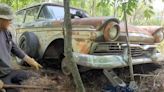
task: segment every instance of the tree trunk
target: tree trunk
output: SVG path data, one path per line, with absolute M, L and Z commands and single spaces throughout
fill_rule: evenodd
M 95 12 L 96 0 L 92 0 L 91 13 L 92 16 L 95 16 Z
M 118 4 L 117 6 L 118 0 L 115 0 L 114 3 L 114 17 L 117 17 L 117 10 Z
M 19 7 L 18 3 L 19 5 L 19 1 L 17 0 L 16 1 L 17 11 L 19 8 L 17 7 Z
M 69 0 L 64 0 L 64 12 L 65 10 L 64 24 L 66 31 L 64 32 L 65 36 L 64 43 L 64 48 L 65 46 L 64 50 L 66 58 L 68 61 L 68 65 L 70 66 L 68 66 L 72 74 L 76 87 L 76 92 L 85 92 L 85 89 L 82 82 L 77 66 L 75 62 L 74 61 L 72 51 L 72 30 L 71 32 L 72 28 L 71 21 L 69 4 Z

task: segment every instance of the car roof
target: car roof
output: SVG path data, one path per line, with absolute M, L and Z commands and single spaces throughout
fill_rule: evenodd
M 47 2 L 44 2 L 40 3 L 26 7 L 16 11 L 16 12 L 27 9 L 33 7 L 41 5 L 41 6 L 44 5 L 52 5 L 56 6 L 65 7 L 61 4 L 53 3 Z M 69 8 L 80 10 L 86 12 L 84 10 L 77 8 L 71 7 Z

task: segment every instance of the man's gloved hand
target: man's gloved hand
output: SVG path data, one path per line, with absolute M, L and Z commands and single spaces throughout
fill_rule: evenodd
M 25 61 L 31 66 L 35 68 L 37 70 L 38 70 L 43 67 L 32 58 L 26 55 L 23 59 Z
M 2 89 L 4 85 L 3 81 L 1 79 L 0 81 L 0 89 Z

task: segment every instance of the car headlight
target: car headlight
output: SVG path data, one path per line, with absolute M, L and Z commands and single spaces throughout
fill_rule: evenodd
M 163 33 L 164 29 L 164 28 L 162 28 L 153 33 L 154 39 L 156 43 L 157 43 L 161 42 L 164 38 L 164 31 Z
M 114 22 L 109 23 L 105 28 L 104 31 L 104 37 L 105 41 L 115 41 L 118 37 L 120 32 L 120 28 L 118 24 Z

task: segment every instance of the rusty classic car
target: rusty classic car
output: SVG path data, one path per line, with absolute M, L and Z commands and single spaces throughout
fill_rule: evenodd
M 111 17 L 91 17 L 84 11 L 80 9 L 74 8 L 69 9 L 71 13 L 72 31 L 72 43 L 73 57 L 76 63 L 80 66 L 84 66 L 89 68 L 98 69 L 110 69 L 128 66 L 128 52 L 126 40 L 126 33 L 124 23 L 119 22 L 119 20 L 115 18 Z M 16 12 L 16 24 L 17 42 L 22 49 L 28 54 L 38 60 L 42 59 L 41 63 L 54 64 L 60 62 L 65 62 L 64 55 L 64 28 L 63 24 L 64 20 L 64 9 L 62 5 L 51 3 L 42 3 L 25 8 L 20 10 Z M 164 36 L 163 32 L 163 28 L 158 26 L 138 26 L 128 25 L 128 31 L 129 35 L 131 52 L 132 60 L 132 65 L 140 64 L 158 62 L 164 60 L 160 53 L 156 49 L 156 45 L 163 40 Z M 60 66 L 64 66 L 66 64 L 62 63 L 64 64 Z

